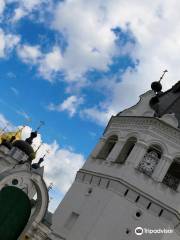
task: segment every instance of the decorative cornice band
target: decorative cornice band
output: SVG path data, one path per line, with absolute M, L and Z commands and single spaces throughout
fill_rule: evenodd
M 161 216 L 172 223 L 175 228 L 179 223 L 180 225 L 180 213 L 171 208 L 163 203 L 155 199 L 150 195 L 148 195 L 121 179 L 113 177 L 99 173 L 92 172 L 84 169 L 80 169 L 77 174 L 76 177 L 75 181 L 78 182 L 92 185 L 93 186 L 100 187 L 114 192 L 114 193 L 126 198 L 128 200 L 132 202 L 137 203 L 140 207 L 148 209 L 152 213 L 160 217 L 159 213 L 163 211 L 163 213 Z M 147 207 L 150 202 L 152 207 L 153 205 L 153 208 L 157 209 L 156 212 Z M 145 207 L 144 203 L 140 202 L 142 198 L 144 202 L 146 202 L 147 206 Z M 137 196 L 139 200 L 138 204 L 136 200 Z
M 176 143 L 180 144 L 180 129 L 178 128 L 176 128 L 162 121 L 158 118 L 152 117 L 145 117 L 141 116 L 137 117 L 133 116 L 115 116 L 117 117 L 112 117 L 105 130 L 104 134 L 110 130 L 114 130 L 118 128 L 129 128 L 130 126 L 134 128 L 132 129 L 140 129 L 144 130 L 145 128 L 146 130 L 148 129 L 157 133 L 159 133 L 170 139 Z

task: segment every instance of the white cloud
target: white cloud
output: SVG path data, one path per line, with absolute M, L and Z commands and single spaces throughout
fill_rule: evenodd
M 51 103 L 48 107 L 49 110 L 53 111 L 57 111 L 61 112 L 63 111 L 67 111 L 71 117 L 75 115 L 79 106 L 84 102 L 84 99 L 82 97 L 78 97 L 74 95 L 73 95 L 71 96 L 66 99 L 61 103 L 57 105 L 52 104 Z
M 0 29 L 0 57 L 4 57 L 5 53 L 5 44 L 6 46 L 4 33 L 2 30 L 3 29 Z
M 104 126 L 110 118 L 111 116 L 115 114 L 116 113 L 112 111 L 114 110 L 108 109 L 106 109 L 104 110 L 100 108 L 100 109 L 96 107 L 91 107 L 93 108 L 88 108 L 81 111 L 80 114 L 82 118 L 86 119 L 90 119 L 97 123 L 97 124 L 102 125 Z
M 6 42 L 6 46 L 7 50 L 12 50 L 16 45 L 17 47 L 18 42 L 19 44 L 20 38 L 20 37 L 16 35 L 11 34 L 7 34 L 5 37 Z
M 10 34 L 6 34 L 0 27 L 0 58 L 6 57 L 7 54 L 11 51 L 12 51 L 15 46 L 19 43 L 20 39 L 21 38 L 17 35 Z
M 49 81 L 51 81 L 53 80 L 53 76 L 59 71 L 60 71 L 63 65 L 62 64 L 62 56 L 59 47 L 55 46 L 54 46 L 50 52 L 44 53 L 42 51 L 39 45 L 35 45 L 23 44 L 21 45 L 19 45 L 17 49 L 17 53 L 20 59 L 24 62 L 28 64 L 33 64 L 37 65 L 39 74 Z
M 22 59 L 21 60 L 25 62 L 26 63 L 34 64 L 38 63 L 38 62 L 42 55 L 40 49 L 40 47 L 38 45 L 34 46 L 29 45 L 26 44 L 19 46 L 17 49 L 18 56 Z
M 7 3 L 16 3 L 17 6 L 14 11 L 14 14 L 11 20 L 14 24 L 15 23 L 20 20 L 24 17 L 31 14 L 34 10 L 42 10 L 41 7 L 43 7 L 44 4 L 47 4 L 51 1 L 47 0 L 20 0 L 22 1 L 16 0 L 7 0 Z
M 5 0 L 0 0 L 0 15 L 4 13 L 3 12 L 5 8 Z
M 27 12 L 22 8 L 18 7 L 20 8 L 16 8 L 14 12 L 14 15 L 11 21 L 13 22 L 17 22 L 18 21 L 25 16 L 26 16 Z
M 37 54 L 32 55 L 31 51 L 19 55 L 25 62 L 30 63 L 37 64 L 39 73 L 45 78 L 51 81 L 57 73 L 63 72 L 68 85 L 68 89 L 72 90 L 70 82 L 81 82 L 80 86 L 87 87 L 82 82 L 89 81 L 85 78 L 85 74 L 93 69 L 103 71 L 107 71 L 112 61 L 114 56 L 118 56 L 126 52 L 133 62 L 138 62 L 135 68 L 129 68 L 123 73 L 117 74 L 108 80 L 112 90 L 107 89 L 103 86 L 102 91 L 107 92 L 112 98 L 107 97 L 104 102 L 99 103 L 98 105 L 90 107 L 81 112 L 87 113 L 86 117 L 89 117 L 104 124 L 112 113 L 116 113 L 138 101 L 138 95 L 151 88 L 150 83 L 155 80 L 158 80 L 162 71 L 167 68 L 169 70 L 168 77 L 166 76 L 163 83 L 164 89 L 166 89 L 176 82 L 180 75 L 179 59 L 180 45 L 180 34 L 178 22 L 180 21 L 180 16 L 177 10 L 180 5 L 176 0 L 169 1 L 165 0 L 159 0 L 151 2 L 135 0 L 133 2 L 128 0 L 110 0 L 112 1 L 93 0 L 88 2 L 83 0 L 72 1 L 68 0 L 58 3 L 53 12 L 54 19 L 51 27 L 57 31 L 64 35 L 67 45 L 63 51 L 56 44 L 51 51 L 44 53 L 40 46 L 28 46 L 39 50 Z M 116 45 L 117 37 L 112 30 L 118 26 L 125 33 L 129 32 L 133 37 L 135 43 L 129 42 L 124 47 Z M 22 9 L 28 11 L 32 11 L 45 2 L 39 0 L 27 1 L 23 0 L 18 6 Z M 5 36 L 1 29 L 0 36 L 0 56 L 4 57 L 6 45 Z M 15 2 L 15 0 L 7 0 L 10 2 Z M 25 50 L 22 45 L 20 50 Z M 120 39 L 124 37 L 120 33 Z M 54 108 L 59 106 L 51 105 Z M 73 110 L 69 113 L 73 114 Z
M 54 28 L 64 34 L 68 43 L 66 50 L 63 57 L 63 67 L 67 75 L 67 80 L 73 80 L 77 79 L 83 75 L 87 70 L 94 69 L 103 70 L 103 71 L 108 69 L 108 64 L 111 64 L 112 57 L 115 53 L 116 48 L 115 43 L 116 38 L 111 29 L 108 23 L 105 18 L 105 13 L 103 9 L 97 1 L 92 1 L 88 3 L 80 0 L 81 1 L 67 1 L 59 3 L 59 4 L 55 11 L 55 17 L 53 25 Z
M 39 63 L 39 73 L 47 79 L 51 81 L 53 74 L 61 70 L 62 66 L 63 66 L 62 61 L 62 57 L 60 49 L 56 46 L 54 47 L 53 47 L 52 51 L 48 53 L 44 54 L 40 62 Z
M 100 31 L 102 26 L 97 25 L 93 28 L 89 27 L 89 23 L 97 20 L 99 15 L 99 20 L 101 23 L 101 10 L 104 12 L 103 25 L 107 29 L 119 27 L 125 32 L 131 32 L 135 42 L 134 47 L 129 55 L 133 61 L 139 60 L 139 64 L 134 68 L 128 68 L 122 75 L 122 73 L 109 79 L 110 89 L 103 86 L 101 90 L 112 97 L 107 96 L 106 100 L 98 105 L 86 109 L 80 114 L 88 116 L 96 122 L 104 125 L 107 121 L 110 115 L 118 112 L 134 104 L 138 101 L 138 96 L 145 91 L 150 89 L 151 82 L 159 79 L 163 70 L 168 69 L 169 72 L 163 81 L 163 89 L 165 90 L 173 85 L 179 79 L 180 73 L 180 64 L 179 60 L 180 44 L 180 34 L 178 22 L 180 21 L 180 16 L 177 10 L 180 5 L 177 1 L 165 1 L 145 2 L 121 0 L 117 1 L 91 1 L 87 6 L 87 13 L 86 20 L 81 14 L 85 1 L 81 0 L 76 2 L 67 1 L 59 5 L 59 9 L 56 10 L 63 15 L 57 13 L 56 18 L 55 27 L 60 31 L 64 32 L 69 40 L 69 45 L 68 52 L 71 45 L 79 39 L 79 44 L 82 43 L 82 46 L 89 43 L 88 40 L 92 38 L 86 32 L 90 29 L 91 35 Z M 74 14 L 66 15 L 71 6 L 73 12 L 80 12 L 78 21 L 73 21 Z M 112 47 L 115 40 L 107 35 L 103 36 L 110 41 Z M 88 62 L 89 57 L 87 54 L 84 59 L 84 65 Z M 109 59 L 111 59 L 114 53 L 113 48 Z M 102 38 L 97 38 L 97 43 L 101 42 Z M 71 51 L 72 60 L 75 52 Z M 87 69 L 91 69 L 87 63 Z M 83 51 L 81 47 L 77 50 Z M 79 59 L 78 55 L 75 56 Z
M 115 42 L 116 38 L 115 34 L 111 31 L 111 27 L 108 22 L 105 21 L 104 9 L 94 2 L 91 4 L 84 1 L 79 1 L 75 2 L 71 1 L 66 1 L 58 4 L 57 5 L 52 13 L 54 17 L 52 28 L 64 34 L 67 42 L 67 46 L 63 54 L 58 46 L 54 46 L 50 52 L 44 54 L 40 62 L 38 62 L 39 73 L 46 79 L 51 81 L 55 74 L 62 71 L 65 75 L 65 80 L 69 82 L 72 81 L 79 81 L 88 70 L 96 69 L 104 71 L 108 70 L 108 66 L 112 61 L 112 57 L 116 54 L 117 48 Z M 17 10 L 19 15 L 24 14 L 22 11 L 19 13 L 20 10 Z
M 49 145 L 44 146 L 50 149 L 50 153 L 45 161 L 45 178 L 46 178 L 48 182 L 53 182 L 56 187 L 61 191 L 59 192 L 65 193 L 73 182 L 76 172 L 81 168 L 83 163 L 84 163 L 84 158 L 82 154 L 79 154 L 70 149 L 60 148 L 60 147 L 55 140 L 53 143 Z

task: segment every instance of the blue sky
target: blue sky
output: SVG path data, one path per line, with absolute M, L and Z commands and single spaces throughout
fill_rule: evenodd
M 128 0 L 95 1 L 75 0 L 60 1 L 56 0 L 0 0 L 0 86 L 1 90 L 0 103 L 0 113 L 1 127 L 8 121 L 14 126 L 26 124 L 35 129 L 38 125 L 40 120 L 44 120 L 46 124 L 41 128 L 39 139 L 45 143 L 38 156 L 42 154 L 47 148 L 51 151 L 45 162 L 45 177 L 48 183 L 53 182 L 55 186 L 51 192 L 52 199 L 50 210 L 54 209 L 73 181 L 76 172 L 81 166 L 97 142 L 111 116 L 136 103 L 139 95 L 150 89 L 151 81 L 158 80 L 163 70 L 169 68 L 168 78 L 164 80 L 163 88 L 166 89 L 176 82 L 180 75 L 179 60 L 179 31 L 176 25 L 180 18 L 174 7 L 175 1 L 157 1 L 153 3 L 137 0 L 132 1 Z M 28 118 L 32 119 L 30 123 L 26 122 Z M 36 142 L 36 147 L 40 143 Z

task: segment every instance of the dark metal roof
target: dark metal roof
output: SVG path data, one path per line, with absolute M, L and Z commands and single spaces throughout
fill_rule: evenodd
M 32 147 L 28 142 L 21 140 L 15 140 L 17 141 L 13 142 L 13 147 L 17 147 L 18 148 L 25 153 L 31 158 L 31 161 L 34 157 L 34 151 Z
M 180 81 L 173 86 L 173 87 L 167 91 L 163 93 L 162 92 L 157 94 L 157 95 L 150 100 L 150 105 L 155 111 L 155 116 L 157 117 L 161 117 L 165 114 L 169 114 L 174 113 L 178 121 L 179 125 L 178 127 L 180 127 Z
M 3 139 L 1 145 L 5 146 L 6 147 L 10 150 L 11 150 L 12 146 L 11 142 L 4 140 Z

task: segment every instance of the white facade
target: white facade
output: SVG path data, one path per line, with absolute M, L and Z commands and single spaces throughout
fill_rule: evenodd
M 145 240 L 180 239 L 180 186 L 178 181 L 172 183 L 167 176 L 167 172 L 174 159 L 180 158 L 180 131 L 177 127 L 177 120 L 173 114 L 167 114 L 160 118 L 153 118 L 154 112 L 149 105 L 149 101 L 155 94 L 152 90 L 141 96 L 141 100 L 133 107 L 122 112 L 116 116 L 112 117 L 102 137 L 84 165 L 79 171 L 73 184 L 63 200 L 53 215 L 52 230 L 53 230 L 52 239 L 77 240 L 133 240 L 140 239 Z M 140 237 L 135 234 L 135 229 L 138 227 L 149 229 L 159 229 L 172 231 L 175 233 L 144 234 Z

